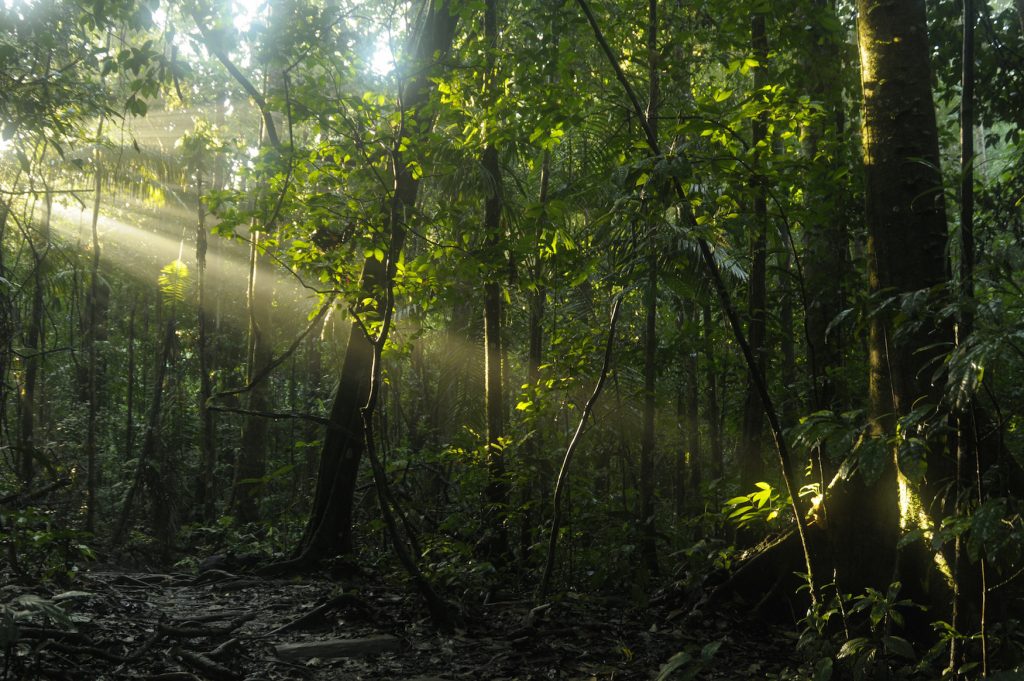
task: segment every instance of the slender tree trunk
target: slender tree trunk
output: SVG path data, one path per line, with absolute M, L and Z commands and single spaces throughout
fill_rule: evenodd
M 955 338 L 958 348 L 967 342 L 974 330 L 974 308 L 975 302 L 974 279 L 975 252 L 974 237 L 974 207 L 975 37 L 976 12 L 974 0 L 963 0 L 963 28 L 960 121 L 960 214 L 959 311 Z M 984 502 L 983 467 L 977 441 L 977 424 L 974 401 L 969 398 L 956 415 L 956 516 L 963 514 L 963 500 L 975 494 L 970 494 L 972 479 L 978 505 Z M 964 587 L 975 589 L 971 575 L 977 572 L 978 616 L 980 635 L 982 677 L 988 673 L 987 602 L 987 573 L 985 556 L 981 557 L 976 569 L 970 565 L 963 554 L 962 539 L 958 534 L 955 541 L 952 624 L 955 629 L 962 630 L 967 617 L 962 606 L 965 600 Z M 954 637 L 950 649 L 950 668 L 956 672 L 961 662 L 961 642 Z
M 24 374 L 21 398 L 19 432 L 21 454 L 19 460 L 19 476 L 24 484 L 29 485 L 34 481 L 36 460 L 39 455 L 36 446 L 36 423 L 37 389 L 39 381 L 45 342 L 44 316 L 45 312 L 45 274 L 50 237 L 50 223 L 52 208 L 52 197 L 47 187 L 44 193 L 45 213 L 38 226 L 38 232 L 30 245 L 34 260 L 32 303 L 28 327 L 25 337 L 25 347 L 28 354 L 23 360 Z
M 647 280 L 643 299 L 645 311 L 644 340 L 644 387 L 639 479 L 641 538 L 641 552 L 645 569 L 652 575 L 658 575 L 655 516 L 655 487 L 654 472 L 656 403 L 657 339 L 656 321 L 657 316 L 658 266 L 654 229 L 652 223 L 647 236 Z M 660 100 L 660 69 L 658 61 L 658 0 L 648 0 L 648 16 L 647 39 L 649 85 L 647 119 L 651 122 L 656 140 L 657 134 L 656 124 Z
M 748 282 L 748 340 L 756 358 L 757 368 L 761 376 L 765 376 L 767 366 L 766 323 L 767 205 L 766 188 L 758 166 L 757 174 L 751 179 L 754 190 L 753 232 L 751 240 L 751 267 Z M 753 376 L 748 378 L 743 415 L 743 423 L 739 456 L 740 491 L 746 493 L 755 489 L 755 483 L 763 479 L 765 472 L 762 450 L 762 440 L 764 429 L 764 412 Z M 751 41 L 753 52 L 760 65 L 754 69 L 754 86 L 760 98 L 760 90 L 766 83 L 767 41 L 764 15 L 759 13 L 751 17 Z M 757 158 L 767 151 L 767 114 L 765 113 L 752 121 L 752 141 Z
M 272 277 L 266 255 L 262 253 L 261 240 L 265 238 L 262 231 L 254 230 L 251 234 L 250 263 L 247 302 L 249 314 L 249 335 L 247 384 L 252 385 L 247 394 L 247 408 L 252 412 L 272 412 L 272 403 L 269 377 L 252 383 L 256 377 L 264 375 L 272 360 L 271 321 Z M 239 453 L 236 463 L 232 505 L 238 522 L 245 523 L 257 522 L 260 517 L 259 504 L 262 493 L 262 479 L 265 474 L 268 432 L 268 419 L 254 413 L 246 417 L 242 429 Z
M 698 377 L 699 373 L 698 356 L 695 347 L 687 352 L 684 361 L 684 375 L 685 405 L 684 416 L 686 436 L 686 446 L 690 466 L 689 485 L 692 497 L 696 500 L 701 499 L 701 487 L 703 480 L 704 455 L 701 444 L 699 421 L 699 390 Z M 686 300 L 684 304 L 684 316 L 691 328 L 696 330 L 698 323 L 696 304 L 691 300 Z
M 197 350 L 200 376 L 199 405 L 200 433 L 199 437 L 201 468 L 197 489 L 197 505 L 203 521 L 212 522 L 215 517 L 215 489 L 216 449 L 213 413 L 209 408 L 212 391 L 211 371 L 212 367 L 211 348 L 209 340 L 210 313 L 208 309 L 206 275 L 208 242 L 205 207 L 201 199 L 203 192 L 203 178 L 201 170 L 197 170 L 196 190 L 199 198 L 196 232 L 196 251 L 198 302 L 197 319 Z
M 149 487 L 151 492 L 158 493 L 161 487 L 156 465 L 160 446 L 159 438 L 161 426 L 162 406 L 165 378 L 175 338 L 175 327 L 173 313 L 169 317 L 154 372 L 153 393 L 148 414 L 142 447 L 132 484 L 124 499 L 118 523 L 112 537 L 112 546 L 121 545 L 128 527 L 135 500 L 143 486 Z M 158 499 L 154 495 L 153 504 L 159 504 Z M 159 534 L 161 528 L 155 527 Z
M 782 357 L 781 368 L 782 385 L 786 396 L 781 405 L 783 423 L 788 427 L 795 425 L 800 404 L 796 389 L 796 351 L 795 347 L 793 278 L 791 268 L 791 254 L 789 248 L 783 247 L 780 251 L 778 276 L 781 293 L 779 304 L 780 348 Z M 790 471 L 795 475 L 797 471 Z
M 8 377 L 13 357 L 12 346 L 16 332 L 15 325 L 15 315 L 10 295 L 0 296 L 0 377 Z M 3 246 L 6 242 L 7 226 L 9 215 L 10 205 L 8 200 L 0 198 L 0 277 L 8 280 L 8 274 L 4 257 L 4 250 Z M 7 418 L 8 412 L 8 382 L 0 379 L 0 444 L 6 446 L 10 444 L 9 435 L 10 435 Z
M 493 558 L 503 556 L 508 553 L 508 539 L 504 521 L 509 501 L 509 491 L 503 447 L 500 441 L 504 434 L 504 392 L 502 367 L 501 308 L 502 290 L 498 278 L 505 269 L 501 265 L 501 244 L 502 178 L 497 148 L 491 136 L 497 131 L 487 130 L 484 135 L 485 143 L 482 164 L 488 185 L 484 220 L 485 250 L 489 259 L 484 287 L 485 402 L 486 408 L 487 458 L 490 480 L 486 492 L 486 500 L 490 508 L 486 531 L 495 534 L 489 552 Z M 486 72 L 484 97 L 493 105 L 497 98 L 497 83 L 496 54 L 498 47 L 497 7 L 496 0 L 486 0 L 485 13 Z
M 98 229 L 103 175 L 98 147 L 94 156 L 95 168 L 93 209 L 91 223 L 92 254 L 89 291 L 86 306 L 86 326 L 83 339 L 87 352 L 87 371 L 86 394 L 88 405 L 87 428 L 85 449 L 88 472 L 85 527 L 87 532 L 95 532 L 97 493 L 100 478 L 97 457 L 97 428 L 99 364 L 97 346 L 109 295 L 105 285 L 100 279 L 100 268 L 101 256 Z M 97 145 L 102 138 L 104 120 L 101 116 L 97 129 Z
M 841 364 L 843 339 L 840 329 L 828 327 L 844 307 L 844 283 L 848 278 L 848 237 L 842 209 L 845 200 L 837 196 L 834 183 L 829 181 L 842 157 L 842 103 L 840 90 L 842 62 L 839 46 L 843 36 L 818 27 L 816 40 L 804 66 L 813 98 L 824 103 L 826 114 L 821 119 L 806 125 L 802 131 L 803 153 L 809 164 L 813 185 L 827 190 L 805 192 L 805 205 L 807 217 L 802 226 L 804 253 L 802 262 L 805 328 L 807 345 L 807 362 L 811 380 L 810 404 L 813 410 L 837 409 L 844 400 L 845 389 L 838 381 L 838 370 Z M 817 11 L 835 17 L 828 0 L 815 0 L 814 6 Z M 831 478 L 831 471 L 823 471 L 820 477 Z
M 315 495 L 309 521 L 297 552 L 298 561 L 304 563 L 351 551 L 354 491 L 365 442 L 361 412 L 368 396 L 373 355 L 371 344 L 359 327 L 353 324 L 322 448 Z M 429 4 L 415 55 L 412 76 L 404 86 L 400 99 L 405 116 L 416 123 L 400 133 L 423 135 L 429 132 L 433 118 L 424 110 L 434 90 L 431 66 L 450 49 L 457 20 L 450 12 L 448 0 L 426 0 Z M 392 152 L 395 181 L 391 210 L 396 252 L 401 252 L 406 234 L 405 225 L 409 214 L 414 210 L 420 182 L 406 165 L 403 152 L 397 146 Z M 385 283 L 384 265 L 373 257 L 364 262 L 360 286 L 362 298 L 378 299 Z
M 710 303 L 705 302 L 702 310 L 704 354 L 705 358 L 707 391 L 705 417 L 708 423 L 712 468 L 714 477 L 720 479 L 724 474 L 724 446 L 722 438 L 722 428 L 718 392 L 718 376 L 716 360 L 713 328 L 713 318 Z
M 125 419 L 125 445 L 124 456 L 125 460 L 129 460 L 133 457 L 134 447 L 134 406 L 135 384 L 135 319 L 137 304 L 137 300 L 133 298 L 132 305 L 129 316 L 129 323 L 127 343 L 128 362 L 127 362 Z

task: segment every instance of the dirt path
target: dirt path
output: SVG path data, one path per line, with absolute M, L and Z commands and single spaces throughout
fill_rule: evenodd
M 59 606 L 71 619 L 34 615 L 20 629 L 21 640 L 5 658 L 5 679 L 149 679 L 153 681 L 191 681 L 400 679 L 426 681 L 469 679 L 513 680 L 554 679 L 652 679 L 675 654 L 686 651 L 691 657 L 672 678 L 727 679 L 777 678 L 793 647 L 775 632 L 744 629 L 724 618 L 686 617 L 682 611 L 663 608 L 638 609 L 611 600 L 571 596 L 532 614 L 528 599 L 480 605 L 464 612 L 465 628 L 447 636 L 434 632 L 415 598 L 403 587 L 311 579 L 272 580 L 211 570 L 198 575 L 94 571 L 81 576 L 74 591 L 34 590 L 34 596 Z M 26 608 L 26 588 L 7 586 L 1 596 L 13 608 Z M 715 656 L 703 662 L 700 652 L 711 653 Z

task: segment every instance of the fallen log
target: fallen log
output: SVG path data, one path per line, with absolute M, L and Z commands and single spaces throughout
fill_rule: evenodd
M 295 660 L 302 660 L 314 658 L 336 658 L 369 655 L 398 651 L 401 647 L 401 640 L 391 635 L 382 635 L 356 639 L 333 639 L 318 641 L 280 644 L 275 647 L 275 652 L 280 658 Z

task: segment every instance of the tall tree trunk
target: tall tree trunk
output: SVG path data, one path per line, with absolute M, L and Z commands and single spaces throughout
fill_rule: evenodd
M 268 419 L 254 412 L 267 412 L 272 410 L 270 380 L 265 375 L 273 359 L 272 354 L 271 325 L 272 274 L 260 241 L 265 238 L 263 231 L 252 230 L 251 240 L 247 302 L 249 317 L 249 337 L 247 371 L 247 384 L 251 386 L 247 394 L 247 409 L 254 413 L 247 415 L 243 423 L 238 457 L 236 461 L 232 505 L 238 522 L 245 523 L 257 522 L 260 516 L 259 507 L 263 484 L 261 480 L 265 474 L 268 431 Z
M 15 314 L 12 303 L 12 295 L 0 296 L 0 377 L 8 377 L 13 356 L 12 345 L 16 333 L 15 324 Z M 0 277 L 6 280 L 8 276 L 4 254 L 3 244 L 6 243 L 7 225 L 9 216 L 10 204 L 7 199 L 0 198 Z M 10 445 L 7 417 L 8 411 L 8 384 L 6 380 L 0 380 L 0 444 Z
M 803 277 L 802 286 L 809 372 L 811 376 L 810 404 L 813 410 L 838 409 L 846 390 L 838 382 L 838 373 L 842 360 L 842 335 L 838 329 L 827 329 L 844 307 L 844 283 L 848 278 L 848 237 L 843 215 L 843 199 L 837 198 L 835 183 L 829 181 L 842 157 L 842 98 L 839 89 L 842 62 L 839 46 L 843 36 L 822 27 L 822 21 L 814 21 L 816 39 L 803 67 L 812 97 L 824 103 L 826 113 L 822 118 L 806 125 L 802 131 L 803 153 L 809 165 L 813 184 L 822 190 L 805 192 L 805 206 L 807 217 L 802 226 L 804 255 L 801 260 Z M 814 8 L 824 18 L 835 18 L 829 0 L 815 0 Z M 822 472 L 822 477 L 831 477 L 831 472 Z
M 99 465 L 97 459 L 98 396 L 99 364 L 97 346 L 109 299 L 109 291 L 100 278 L 100 268 L 101 256 L 98 229 L 103 174 L 98 146 L 94 155 L 95 169 L 93 207 L 91 222 L 92 253 L 89 291 L 86 303 L 86 323 L 82 339 L 87 351 L 87 368 L 86 395 L 88 408 L 86 442 L 85 446 L 87 467 L 86 531 L 95 532 L 97 493 L 99 482 Z M 97 145 L 102 140 L 104 121 L 102 115 L 97 127 Z
M 313 507 L 296 558 L 303 563 L 351 551 L 353 547 L 352 529 L 354 492 L 364 445 L 364 436 L 361 410 L 368 396 L 373 355 L 371 344 L 359 326 L 353 324 L 322 448 Z M 435 88 L 432 65 L 450 49 L 457 20 L 449 10 L 449 0 L 424 0 L 429 2 L 410 73 L 401 95 L 402 108 L 415 124 L 399 132 L 398 139 L 407 134 L 427 135 L 433 119 L 425 108 Z M 392 152 L 395 183 L 390 212 L 395 252 L 401 252 L 406 233 L 405 226 L 409 214 L 414 210 L 420 182 L 406 165 L 403 152 L 397 145 Z M 364 263 L 360 286 L 362 298 L 378 299 L 386 281 L 384 263 L 369 257 Z
M 118 522 L 111 540 L 113 546 L 121 545 L 128 527 L 135 500 L 143 487 L 148 487 L 154 495 L 153 505 L 160 504 L 155 495 L 162 492 L 156 461 L 160 447 L 160 433 L 164 387 L 167 368 L 170 360 L 175 338 L 174 317 L 172 313 L 168 319 L 154 370 L 153 393 L 147 418 L 143 441 L 133 481 L 124 499 Z M 153 513 L 154 518 L 160 524 L 159 514 Z M 161 528 L 155 527 L 159 534 Z
M 874 295 L 898 295 L 931 290 L 946 283 L 946 222 L 939 164 L 938 141 L 932 94 L 924 3 L 919 0 L 858 0 L 863 103 L 862 135 L 866 182 L 866 207 L 869 292 Z M 875 480 L 867 479 L 861 470 L 859 496 L 843 513 L 831 513 L 832 520 L 842 520 L 840 578 L 845 590 L 847 585 L 884 587 L 892 578 L 900 521 L 918 527 L 931 509 L 931 499 L 921 499 L 924 479 L 907 452 L 894 451 Z M 920 310 L 897 332 L 896 306 L 889 305 L 871 315 L 869 330 L 869 412 L 872 432 L 886 448 L 897 433 L 897 421 L 924 403 L 939 404 L 939 389 L 928 385 L 934 363 L 950 339 L 946 324 L 926 308 Z M 933 441 L 927 456 L 927 475 L 932 480 L 948 475 L 950 468 L 941 444 Z M 915 581 L 922 575 L 900 570 L 909 594 L 920 596 L 925 587 Z M 900 502 L 897 506 L 897 480 Z
M 960 212 L 959 313 L 956 330 L 956 343 L 959 348 L 967 342 L 974 329 L 974 272 L 975 256 L 974 233 L 974 203 L 975 41 L 974 36 L 976 13 L 974 0 L 963 0 L 963 19 L 960 124 Z M 978 504 L 984 503 L 983 466 L 978 446 L 976 414 L 973 400 L 969 399 L 956 414 L 956 516 L 963 514 L 963 500 L 975 495 L 970 494 L 972 478 Z M 958 534 L 955 541 L 954 594 L 951 624 L 958 630 L 964 629 L 963 587 L 972 585 L 968 576 L 973 570 L 963 553 L 962 538 Z M 976 591 L 979 597 L 978 610 L 980 625 L 981 663 L 982 677 L 988 674 L 987 620 L 987 582 L 986 559 L 982 556 L 976 569 L 980 584 Z M 961 662 L 961 641 L 953 637 L 950 646 L 950 668 L 957 670 Z
M 493 558 L 504 556 L 508 551 L 508 538 L 504 523 L 509 501 L 509 484 L 507 480 L 504 452 L 500 440 L 504 434 L 504 391 L 502 367 L 501 285 L 498 280 L 505 269 L 502 265 L 502 239 L 501 222 L 502 200 L 502 179 L 497 148 L 492 137 L 496 132 L 487 126 L 484 134 L 485 146 L 482 159 L 482 165 L 488 184 L 484 218 L 485 250 L 487 257 L 484 291 L 485 398 L 486 412 L 487 462 L 490 478 L 486 493 L 489 521 L 485 530 L 493 535 L 489 552 Z M 486 55 L 484 97 L 493 106 L 497 99 L 497 85 L 496 54 L 498 47 L 497 9 L 496 0 L 485 0 L 485 33 Z
M 781 293 L 779 303 L 779 315 L 781 362 L 781 380 L 785 397 L 781 402 L 782 420 L 787 428 L 796 424 L 800 403 L 796 389 L 796 355 L 794 321 L 794 303 L 793 278 L 791 269 L 791 253 L 789 247 L 780 248 L 778 267 L 778 279 Z M 790 471 L 795 475 L 798 471 Z
M 704 302 L 702 311 L 703 333 L 703 352 L 705 359 L 707 392 L 705 417 L 708 423 L 709 431 L 709 441 L 713 474 L 717 478 L 721 479 L 724 474 L 724 447 L 722 435 L 721 417 L 718 394 L 718 378 L 713 329 L 713 318 L 710 303 Z
M 684 417 L 686 440 L 686 448 L 690 465 L 689 486 L 692 497 L 699 501 L 703 474 L 704 455 L 701 445 L 699 422 L 699 383 L 698 378 L 699 370 L 695 339 L 694 348 L 688 348 L 683 362 L 685 400 Z M 683 305 L 683 312 L 687 325 L 696 332 L 698 326 L 697 309 L 693 300 L 686 300 Z
M 753 234 L 751 240 L 751 265 L 748 283 L 748 338 L 761 376 L 766 376 L 767 360 L 766 335 L 766 297 L 767 231 L 768 227 L 766 186 L 759 167 L 756 163 L 756 173 L 752 180 L 754 191 Z M 746 493 L 753 490 L 757 481 L 764 479 L 765 469 L 762 453 L 762 440 L 764 429 L 764 411 L 753 376 L 747 382 L 739 457 L 740 491 Z M 767 39 L 764 14 L 757 13 L 751 17 L 751 43 L 754 55 L 760 64 L 754 69 L 754 85 L 758 98 L 766 82 L 765 73 L 767 58 Z M 767 113 L 761 113 L 752 123 L 752 141 L 757 159 L 767 151 Z
M 654 226 L 652 222 L 647 235 L 647 279 L 643 299 L 645 311 L 644 340 L 644 382 L 642 428 L 639 474 L 639 483 L 641 538 L 641 552 L 645 569 L 652 575 L 658 575 L 655 516 L 655 489 L 654 470 L 656 401 L 657 341 L 656 323 L 657 317 L 658 265 Z M 648 0 L 648 15 L 647 38 L 649 85 L 647 117 L 657 140 L 657 123 L 660 100 L 660 67 L 658 61 L 658 0 Z
M 202 169 L 197 169 L 196 191 L 199 197 L 196 236 L 197 287 L 198 291 L 197 326 L 197 348 L 200 384 L 198 409 L 200 424 L 199 440 L 201 469 L 197 489 L 197 506 L 202 519 L 211 523 L 215 517 L 215 491 L 216 446 L 213 413 L 209 408 L 209 402 L 212 395 L 212 384 L 211 375 L 212 367 L 211 348 L 209 340 L 210 314 L 208 308 L 206 275 L 208 242 L 205 207 L 202 201 L 203 189 Z
M 35 464 L 39 455 L 36 445 L 36 425 L 37 391 L 45 344 L 44 318 L 45 314 L 44 281 L 50 237 L 50 224 L 52 209 L 52 196 L 48 188 L 44 192 L 44 206 L 45 212 L 30 246 L 34 261 L 32 302 L 28 327 L 25 333 L 25 347 L 28 354 L 23 360 L 24 374 L 21 396 L 19 432 L 20 455 L 18 468 L 21 481 L 27 485 L 33 482 L 35 475 Z
M 129 324 L 127 342 L 128 362 L 127 360 L 125 419 L 125 441 L 124 460 L 132 459 L 134 448 L 134 409 L 135 381 L 135 320 L 137 304 L 137 299 L 133 298 L 132 305 L 129 315 Z

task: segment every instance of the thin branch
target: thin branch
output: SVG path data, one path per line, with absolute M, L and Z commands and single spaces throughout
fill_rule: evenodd
M 264 380 L 279 366 L 289 358 L 306 338 L 321 322 L 331 308 L 336 295 L 332 293 L 323 303 L 316 315 L 306 328 L 281 355 L 274 359 L 245 386 L 217 392 L 210 399 L 215 399 L 250 391 L 258 384 Z
M 222 64 L 229 73 L 253 100 L 259 109 L 263 118 L 269 140 L 274 147 L 279 149 L 281 145 L 272 116 L 265 98 L 252 83 L 231 61 L 227 53 L 222 49 L 216 46 L 216 41 L 210 29 L 208 28 L 197 10 L 193 8 L 191 15 L 204 40 L 204 45 Z
M 330 419 L 317 415 L 295 412 L 277 412 L 211 405 L 207 407 L 210 411 L 240 414 L 251 416 L 257 416 L 274 420 L 287 419 L 297 419 L 310 421 L 323 425 L 330 425 Z
M 603 362 L 598 381 L 591 396 L 584 407 L 575 433 L 567 448 L 557 479 L 553 499 L 552 524 L 545 568 L 537 598 L 538 604 L 546 599 L 554 566 L 560 523 L 560 504 L 571 461 L 589 417 L 606 381 L 612 358 L 616 325 L 618 320 L 622 296 L 615 297 L 610 316 L 609 330 L 606 343 Z

